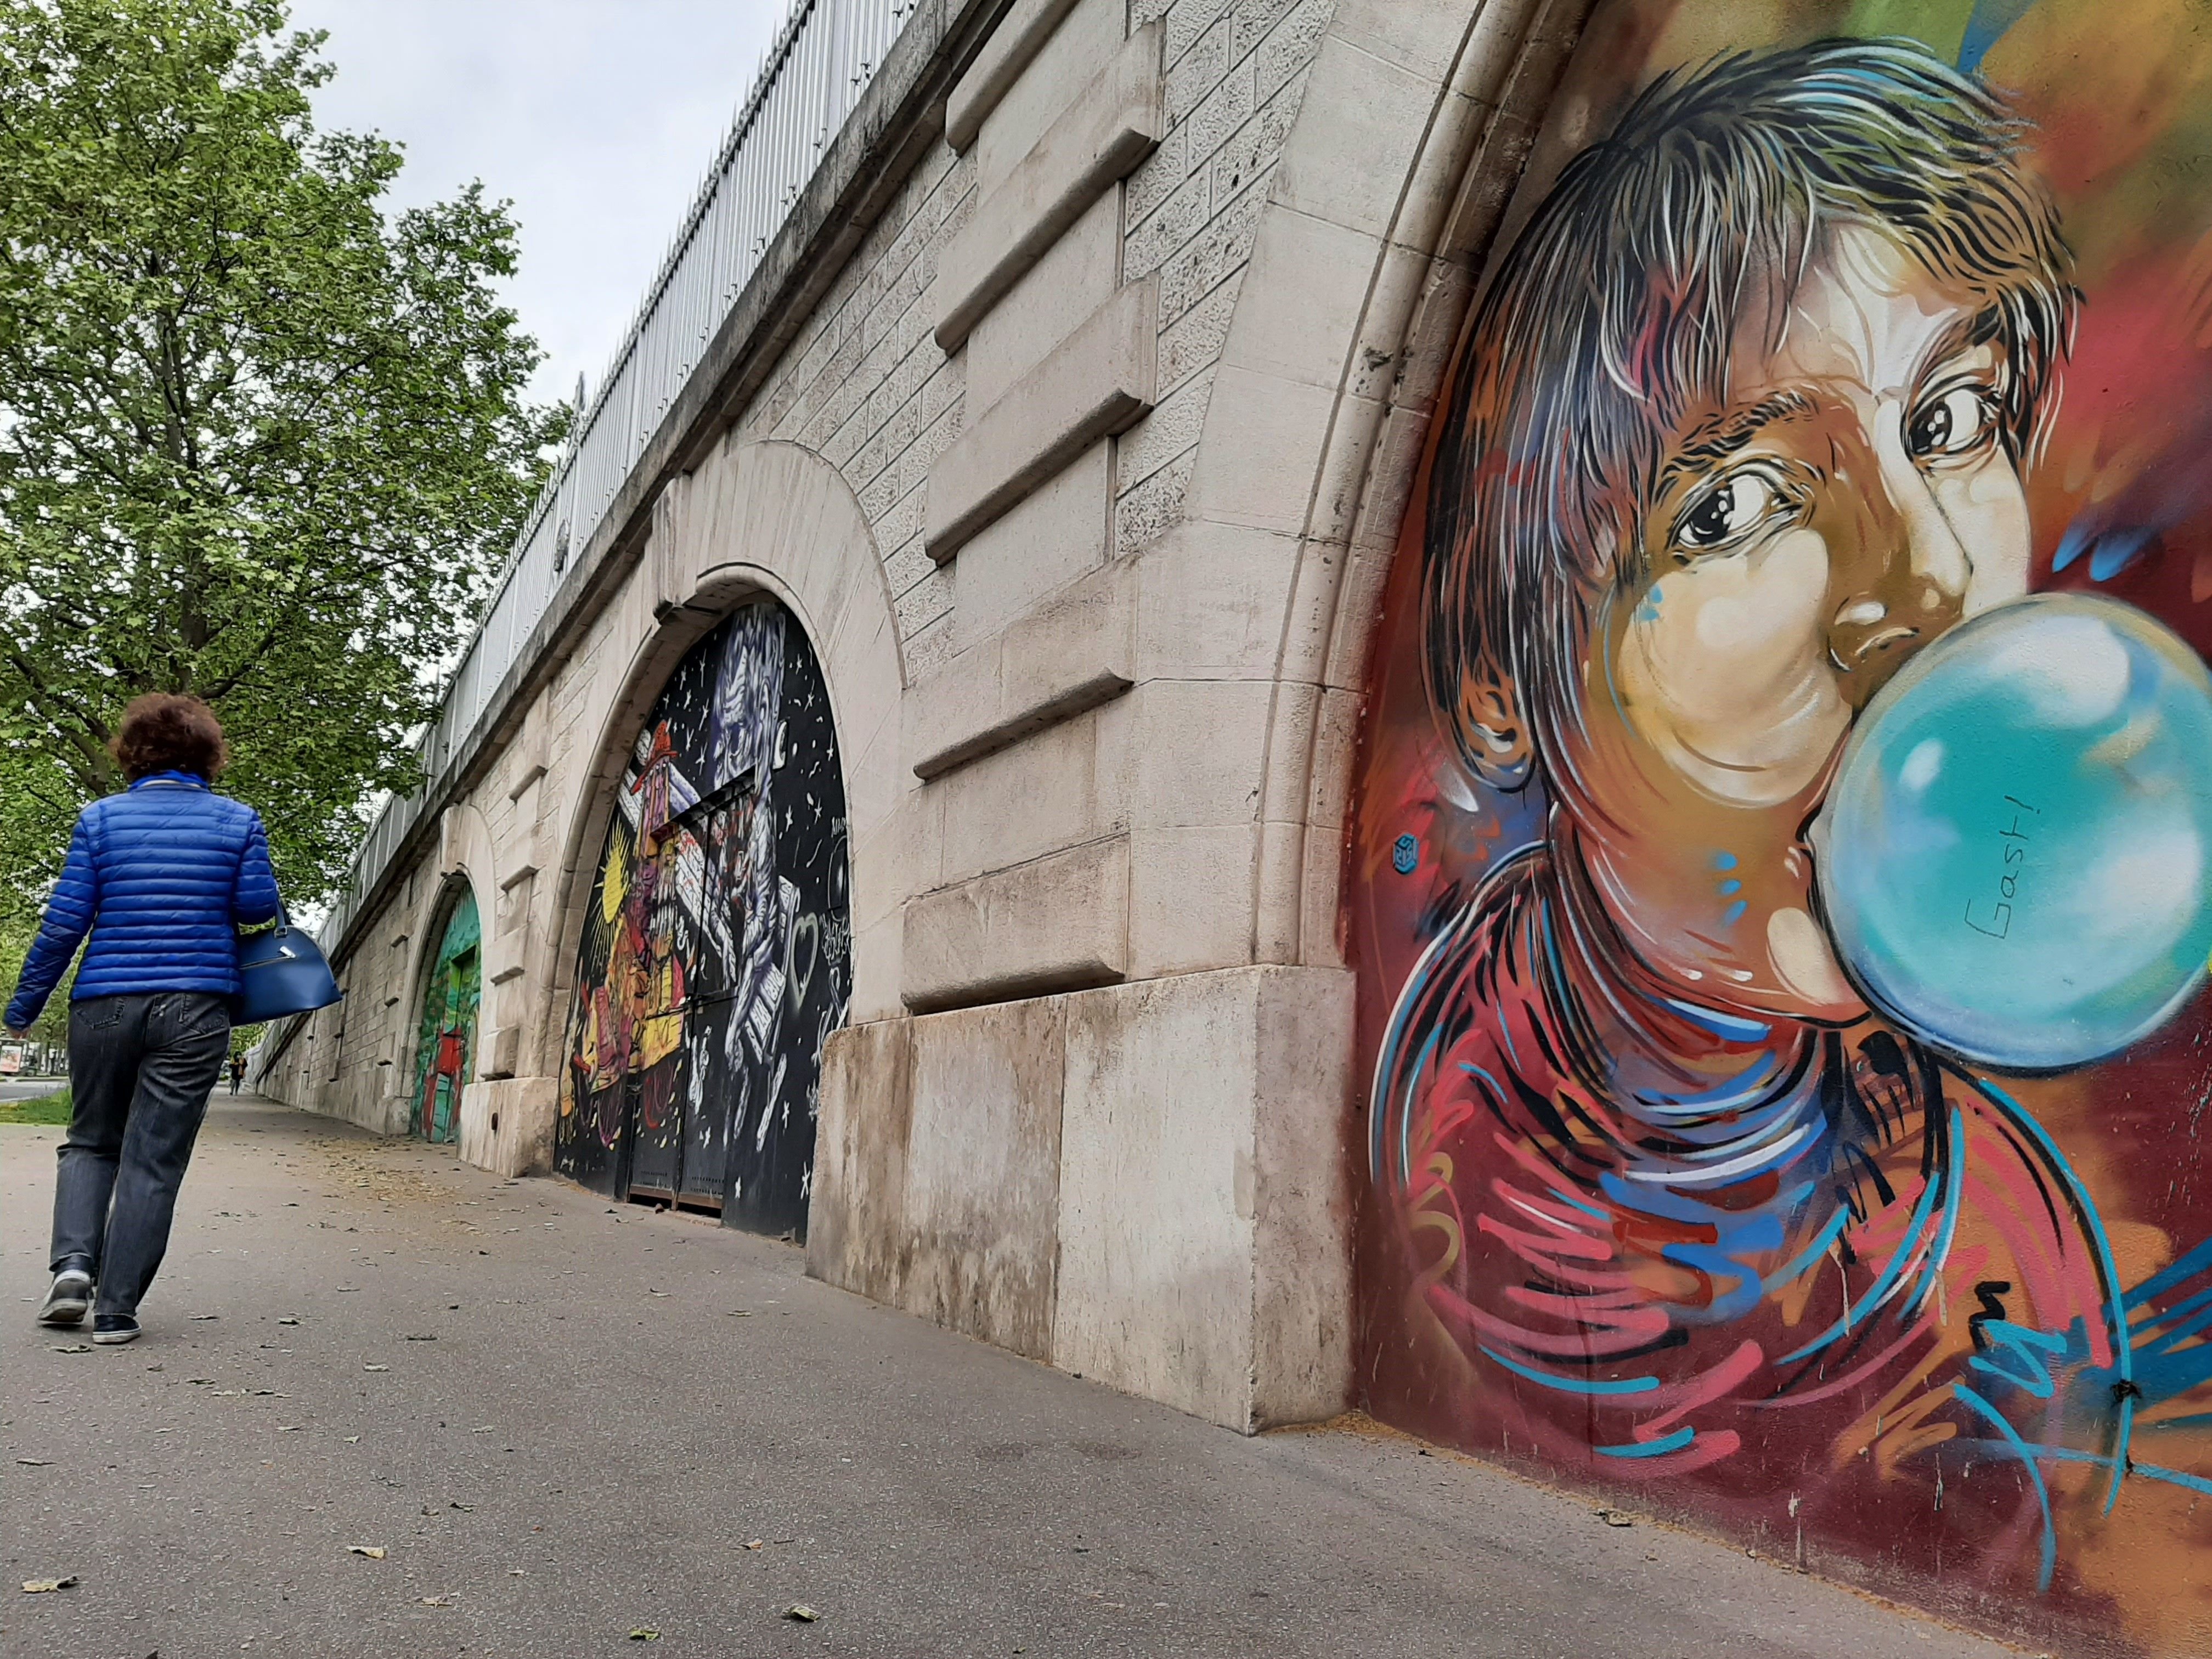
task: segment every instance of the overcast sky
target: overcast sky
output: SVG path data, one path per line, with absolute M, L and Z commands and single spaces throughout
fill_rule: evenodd
M 337 73 L 318 97 L 318 125 L 353 131 L 376 130 L 404 145 L 408 161 L 396 190 L 402 206 L 441 199 L 473 178 L 514 204 L 522 256 L 510 301 L 549 356 L 535 385 L 541 398 L 569 397 L 582 370 L 595 388 L 785 13 L 785 0 L 294 0 L 294 24 L 330 32 L 324 54 Z

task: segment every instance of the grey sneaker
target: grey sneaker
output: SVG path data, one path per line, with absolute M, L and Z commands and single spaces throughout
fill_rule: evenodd
M 37 1315 L 40 1323 L 53 1326 L 74 1326 L 80 1322 L 88 1310 L 93 1297 L 94 1285 L 89 1274 L 79 1269 L 67 1267 L 55 1275 L 50 1291 Z
M 92 1342 L 100 1345 L 120 1345 L 135 1340 L 142 1334 L 140 1325 L 133 1316 L 117 1315 L 99 1315 L 94 1316 Z

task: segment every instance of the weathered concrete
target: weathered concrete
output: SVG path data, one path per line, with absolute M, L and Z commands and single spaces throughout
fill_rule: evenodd
M 1613 1656 L 1615 1659 L 1995 1659 L 2006 1650 L 1650 1521 L 1609 1528 L 1584 1504 L 1378 1431 L 1240 1437 L 985 1346 L 805 1279 L 789 1247 L 600 1201 L 557 1182 L 503 1182 L 430 1149 L 254 1103 L 218 1102 L 189 1182 L 174 1249 L 136 1346 L 84 1352 L 32 1324 L 56 1131 L 0 1127 L 0 1238 L 7 1263 L 0 1458 L 0 1650 L 11 1655 L 230 1659 L 242 1652 L 374 1659 L 404 1654 L 522 1659 L 599 1653 L 1159 1656 Z M 25 1596 L 15 1583 L 68 1574 L 77 1588 Z M 795 1602 L 820 1612 L 811 1626 L 782 1617 Z
M 1161 67 L 1164 27 L 1153 23 L 1135 29 L 1117 53 L 1074 99 L 1006 179 L 981 202 L 970 222 L 944 255 L 933 298 L 938 317 L 934 337 L 944 350 L 957 349 L 981 316 L 1109 189 L 1149 156 L 1166 131 L 1167 118 Z
M 931 468 L 926 510 L 926 544 L 931 556 L 940 563 L 1096 441 L 1123 432 L 1153 405 L 1157 384 L 1158 288 L 1148 279 L 1120 290 L 1089 317 L 1030 374 L 1006 391 Z
M 976 58 L 953 88 L 947 102 L 945 140 L 957 151 L 970 148 L 984 120 L 1057 28 L 1075 0 L 1019 0 L 985 42 Z

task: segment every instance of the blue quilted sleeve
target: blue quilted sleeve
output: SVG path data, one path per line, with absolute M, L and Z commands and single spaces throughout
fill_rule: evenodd
M 257 813 L 252 817 L 247 842 L 240 865 L 233 901 L 234 922 L 242 929 L 258 929 L 277 920 L 281 899 L 273 871 L 264 826 Z
M 5 1012 L 5 1025 L 11 1030 L 24 1030 L 38 1018 L 47 1000 L 90 927 L 98 906 L 99 885 L 96 863 L 93 855 L 88 811 L 76 822 L 61 875 L 44 911 L 39 932 L 27 957 L 16 989 Z

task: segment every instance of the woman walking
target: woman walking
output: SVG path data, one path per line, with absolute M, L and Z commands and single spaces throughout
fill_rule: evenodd
M 130 788 L 84 807 L 4 1021 L 11 1036 L 31 1025 L 88 932 L 70 1004 L 69 1056 L 74 1112 L 59 1157 L 50 1267 L 55 1277 L 38 1316 L 46 1325 L 75 1326 L 92 1307 L 95 1344 L 128 1343 L 141 1333 L 136 1313 L 166 1251 L 178 1191 L 228 1047 L 234 1000 L 240 992 L 237 933 L 275 922 L 280 901 L 258 814 L 210 787 L 229 758 L 219 721 L 204 704 L 188 696 L 150 693 L 131 702 L 111 747 Z

